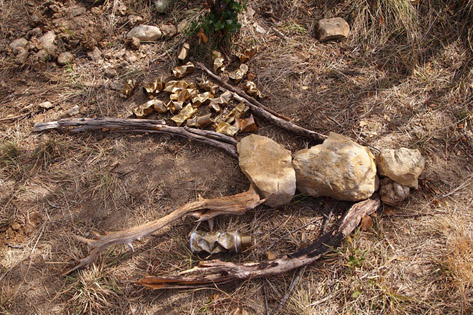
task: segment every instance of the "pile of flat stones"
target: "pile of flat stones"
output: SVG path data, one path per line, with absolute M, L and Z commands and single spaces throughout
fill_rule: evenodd
M 290 203 L 297 190 L 304 194 L 315 197 L 327 196 L 338 200 L 351 201 L 359 201 L 370 198 L 378 189 L 382 200 L 386 205 L 396 206 L 408 197 L 411 188 L 418 189 L 418 177 L 424 169 L 425 161 L 418 150 L 404 148 L 383 150 L 375 157 L 367 147 L 360 145 L 340 134 L 330 133 L 328 137 L 322 144 L 298 151 L 293 154 L 278 143 L 266 137 L 258 135 L 251 135 L 244 138 L 238 143 L 239 163 L 241 170 L 258 189 L 262 197 L 266 198 L 265 205 L 275 207 Z

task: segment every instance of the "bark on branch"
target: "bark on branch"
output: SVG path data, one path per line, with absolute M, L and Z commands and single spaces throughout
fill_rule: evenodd
M 195 61 L 195 65 L 206 73 L 215 80 L 219 82 L 224 88 L 231 91 L 235 99 L 248 105 L 255 114 L 269 121 L 279 127 L 301 136 L 307 137 L 318 142 L 322 142 L 327 136 L 299 126 L 289 121 L 290 119 L 268 108 L 255 99 L 236 87 L 230 85 L 224 81 L 201 63 Z
M 56 121 L 34 124 L 34 131 L 43 131 L 52 129 L 65 130 L 75 133 L 79 132 L 83 132 L 91 130 L 99 130 L 106 129 L 122 131 L 135 132 L 162 133 L 183 137 L 201 142 L 206 143 L 223 150 L 231 155 L 235 158 L 238 158 L 236 147 L 237 141 L 231 137 L 212 131 L 195 129 L 186 127 L 175 127 L 166 125 L 165 121 L 160 120 L 138 119 L 101 118 L 100 118 L 73 118 L 69 119 L 63 119 Z
M 373 213 L 378 209 L 381 204 L 379 198 L 374 199 L 370 199 L 354 204 L 347 212 L 337 227 L 322 236 L 313 243 L 307 247 L 294 253 L 290 254 L 283 258 L 258 262 L 243 263 L 239 264 L 217 260 L 203 261 L 196 267 L 184 272 L 177 276 L 163 277 L 148 276 L 137 282 L 152 289 L 169 289 L 190 288 L 211 285 L 218 283 L 223 283 L 235 280 L 264 277 L 283 273 L 309 264 L 317 260 L 324 254 L 331 250 L 334 246 L 339 246 L 342 240 L 356 228 L 360 222 L 362 217 Z
M 256 207 L 266 200 L 261 199 L 255 188 L 251 185 L 248 191 L 235 195 L 210 199 L 204 199 L 189 203 L 175 210 L 169 214 L 161 218 L 123 231 L 113 232 L 102 235 L 96 235 L 96 239 L 89 239 L 76 235 L 76 239 L 85 243 L 93 249 L 88 256 L 81 259 L 73 266 L 63 272 L 64 275 L 90 264 L 96 259 L 98 255 L 112 245 L 120 244 L 124 244 L 128 246 L 133 250 L 132 242 L 151 235 L 159 229 L 174 222 L 179 219 L 189 215 L 197 219 L 198 222 L 211 219 L 216 216 L 224 214 L 241 215 L 247 211 Z

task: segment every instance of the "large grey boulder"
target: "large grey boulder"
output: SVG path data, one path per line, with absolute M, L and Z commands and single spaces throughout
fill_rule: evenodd
M 148 41 L 155 41 L 160 38 L 161 38 L 162 34 L 161 30 L 157 27 L 156 26 L 144 25 L 139 25 L 128 31 L 127 38 L 137 37 L 136 38 L 140 39 L 141 42 Z
M 266 137 L 257 135 L 251 135 L 244 138 L 237 144 L 237 148 L 239 155 L 239 164 L 242 171 L 259 190 L 263 198 L 267 198 L 265 204 L 275 207 L 289 203 L 292 199 L 295 193 L 296 187 L 296 179 L 295 172 L 292 165 L 292 156 L 290 151 L 286 149 L 281 145 Z
M 415 149 L 401 148 L 399 149 L 385 149 L 380 152 L 376 159 L 376 162 L 380 175 L 387 176 L 397 183 L 417 189 L 418 187 L 418 178 L 424 169 L 425 165 L 425 160 L 422 156 L 419 150 Z
M 316 197 L 323 196 L 328 196 L 340 200 L 353 201 L 357 201 L 369 198 L 376 190 L 379 183 L 376 174 L 376 167 L 373 155 L 369 149 L 356 143 L 344 136 L 331 132 L 323 144 L 314 146 L 309 149 L 304 149 L 295 153 L 293 163 L 296 172 L 297 184 L 297 188 L 305 194 Z
M 324 19 L 319 20 L 317 24 L 316 32 L 320 41 L 327 41 L 332 40 L 343 39 L 347 38 L 348 34 L 349 34 L 350 30 L 349 24 L 343 19 L 339 17 L 336 18 Z

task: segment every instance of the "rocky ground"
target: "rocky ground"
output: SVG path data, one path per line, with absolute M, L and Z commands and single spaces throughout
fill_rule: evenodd
M 123 229 L 155 219 L 190 201 L 234 194 L 247 190 L 249 182 L 235 159 L 213 147 L 170 136 L 105 131 L 76 134 L 58 132 L 33 133 L 34 123 L 70 117 L 135 117 L 134 110 L 149 99 L 142 87 L 148 82 L 171 73 L 184 42 L 191 42 L 191 58 L 213 68 L 210 48 L 183 32 L 199 11 L 202 4 L 176 0 L 173 6 L 159 13 L 153 1 L 44 1 L 24 0 L 0 3 L 1 20 L 0 55 L 0 118 L 2 133 L 0 137 L 0 310 L 5 313 L 169 313 L 262 314 L 276 311 L 299 270 L 276 277 L 231 283 L 207 289 L 180 291 L 150 291 L 134 283 L 146 274 L 167 275 L 188 269 L 207 257 L 190 253 L 187 236 L 196 225 L 191 219 L 183 220 L 136 245 L 134 254 L 120 245 L 110 249 L 92 266 L 64 277 L 60 274 L 70 263 L 87 254 L 87 248 L 72 236 L 92 237 L 91 231 L 103 232 Z M 232 48 L 222 51 L 229 72 L 240 67 L 235 54 L 255 45 L 257 52 L 246 64 L 265 105 L 303 127 L 325 134 L 337 132 L 370 149 L 376 157 L 385 149 L 409 148 L 421 153 L 426 165 L 417 183 L 403 181 L 410 189 L 384 180 L 385 192 L 396 193 L 371 220 L 325 258 L 305 268 L 281 311 L 290 314 L 339 313 L 471 313 L 473 297 L 472 154 L 473 73 L 471 69 L 472 51 L 462 25 L 469 25 L 453 2 L 443 6 L 412 1 L 405 7 L 371 7 L 360 1 L 331 3 L 250 1 L 247 10 L 239 17 L 243 27 Z M 241 262 L 271 258 L 302 248 L 316 239 L 329 212 L 333 214 L 330 227 L 352 203 L 325 197 L 309 197 L 303 187 L 290 202 L 263 206 L 238 217 L 218 217 L 214 228 L 253 235 L 257 243 L 242 254 L 222 254 L 219 259 Z M 258 117 L 258 134 L 273 139 L 292 153 L 311 147 L 317 143 L 283 130 Z M 317 20 L 338 16 L 345 18 L 351 29 L 347 39 L 323 41 L 316 29 Z M 123 98 L 123 86 L 132 79 L 138 86 Z M 170 120 L 173 115 L 153 112 L 145 118 Z M 193 81 L 203 75 L 197 68 L 190 77 Z M 133 29 L 140 25 L 152 26 L 142 30 Z M 245 134 L 234 136 L 239 141 Z

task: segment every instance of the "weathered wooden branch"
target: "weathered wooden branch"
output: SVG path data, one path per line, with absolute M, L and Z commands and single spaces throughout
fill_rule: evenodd
M 211 285 L 218 283 L 223 283 L 235 280 L 264 277 L 283 273 L 309 264 L 317 260 L 324 254 L 331 250 L 334 246 L 339 246 L 342 240 L 356 228 L 360 222 L 362 217 L 374 213 L 379 207 L 381 203 L 378 197 L 375 199 L 370 199 L 354 204 L 347 212 L 338 226 L 322 236 L 309 246 L 294 253 L 290 254 L 283 258 L 258 262 L 243 263 L 239 264 L 217 260 L 205 261 L 201 262 L 198 266 L 184 272 L 177 276 L 163 277 L 148 276 L 138 281 L 138 283 L 153 289 L 187 288 Z
M 83 242 L 93 249 L 88 256 L 81 259 L 73 266 L 64 271 L 63 274 L 68 274 L 73 271 L 86 266 L 93 262 L 99 254 L 112 245 L 121 244 L 127 245 L 133 250 L 132 242 L 151 235 L 163 227 L 179 219 L 189 215 L 195 218 L 199 221 L 208 220 L 223 214 L 242 215 L 248 210 L 253 209 L 265 201 L 261 199 L 255 188 L 251 185 L 248 191 L 235 195 L 210 199 L 203 199 L 189 203 L 175 210 L 169 214 L 161 218 L 123 231 L 113 232 L 102 235 L 96 235 L 96 239 L 87 239 L 80 236 L 75 236 L 78 240 Z
M 307 137 L 318 142 L 322 142 L 327 136 L 299 126 L 289 121 L 290 119 L 270 109 L 243 91 L 229 84 L 224 81 L 201 63 L 199 62 L 195 62 L 196 66 L 205 72 L 215 80 L 219 82 L 224 88 L 231 91 L 234 98 L 248 105 L 255 114 L 269 121 L 275 125 L 281 128 L 302 136 Z
M 179 127 L 169 126 L 162 120 L 136 119 L 102 118 L 73 118 L 69 119 L 63 119 L 56 121 L 34 124 L 34 131 L 43 131 L 53 129 L 66 130 L 74 133 L 92 130 L 97 130 L 106 129 L 122 131 L 135 132 L 162 133 L 179 136 L 209 144 L 223 150 L 238 159 L 236 147 L 237 141 L 231 137 L 213 131 L 205 130 L 201 130 L 185 127 Z

